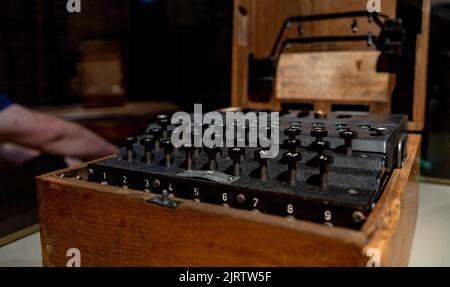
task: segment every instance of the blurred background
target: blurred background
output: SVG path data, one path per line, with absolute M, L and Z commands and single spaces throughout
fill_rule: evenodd
M 202 103 L 204 108 L 208 110 L 230 106 L 231 100 L 233 1 L 191 0 L 105 0 L 83 1 L 82 13 L 67 13 L 66 1 L 54 0 L 1 0 L 0 5 L 0 91 L 17 103 L 79 123 L 117 144 L 125 137 L 142 133 L 150 121 L 161 112 L 168 113 L 180 110 L 190 111 L 195 103 Z M 432 1 L 428 79 L 427 116 L 422 149 L 422 174 L 424 180 L 446 184 L 450 182 L 450 0 Z M 0 237 L 36 222 L 35 200 L 29 185 L 22 187 L 23 192 L 0 192 Z M 8 186 L 8 181 L 19 181 L 23 174 L 15 173 L 12 177 L 6 167 L 0 162 L 0 171 L 9 178 L 0 182 L 0 186 Z M 43 161 L 49 171 L 60 166 L 51 161 Z
M 83 13 L 67 13 L 66 1 L 49 0 L 19 1 L 0 1 L 0 90 L 18 103 L 52 112 L 57 108 L 60 115 L 89 124 L 92 129 L 97 123 L 84 121 L 81 109 L 74 112 L 74 105 L 81 107 L 101 107 L 120 106 L 127 102 L 144 102 L 144 106 L 159 100 L 163 110 L 169 108 L 168 102 L 187 109 L 192 107 L 192 102 L 201 102 L 208 109 L 228 106 L 230 102 L 232 9 L 232 1 L 184 0 L 151 0 L 83 1 Z M 142 105 L 136 105 L 132 109 L 139 108 L 138 114 L 146 113 Z M 124 138 L 122 134 L 116 136 L 107 134 L 108 139 Z M 142 125 L 130 126 L 142 131 Z

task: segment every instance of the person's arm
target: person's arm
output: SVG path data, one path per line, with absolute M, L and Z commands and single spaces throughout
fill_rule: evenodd
M 13 104 L 0 112 L 0 142 L 9 142 L 35 149 L 44 152 L 52 154 L 77 158 L 87 161 L 110 155 L 117 152 L 117 147 L 111 144 L 92 132 L 77 124 L 66 121 L 47 114 L 30 110 L 18 104 Z

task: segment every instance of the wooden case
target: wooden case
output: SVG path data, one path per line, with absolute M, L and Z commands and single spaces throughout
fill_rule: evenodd
M 45 266 L 65 266 L 68 260 L 67 252 L 71 247 L 80 249 L 82 266 L 364 266 L 368 265 L 395 266 L 407 266 L 417 217 L 420 135 L 410 134 L 405 167 L 394 171 L 379 201 L 361 229 L 331 228 L 320 224 L 219 206 L 179 199 L 182 203 L 176 210 L 145 203 L 152 194 L 77 180 L 74 176 L 85 178 L 87 170 L 85 165 L 37 177 L 43 261 Z M 333 103 L 364 103 L 370 105 L 370 112 L 391 112 L 391 93 L 396 80 L 393 74 L 378 75 L 372 70 L 379 52 L 362 45 L 343 43 L 304 46 L 296 53 L 283 55 L 279 63 L 275 94 L 266 102 L 252 102 L 248 96 L 248 60 L 251 52 L 257 57 L 267 56 L 275 40 L 277 31 L 287 16 L 329 13 L 365 9 L 367 0 L 234 0 L 234 15 L 232 102 L 234 106 L 257 108 L 279 108 L 282 103 L 313 103 L 316 110 L 329 111 Z M 410 130 L 420 131 L 423 127 L 425 98 L 428 28 L 430 0 L 423 0 L 422 32 L 417 39 L 413 109 Z M 348 68 L 344 71 L 358 77 L 355 67 L 371 79 L 360 86 L 349 83 L 337 85 L 330 76 L 341 71 L 342 64 Z M 323 35 L 339 32 L 349 24 L 343 21 L 332 24 L 326 21 L 320 24 L 308 23 L 304 26 L 305 32 Z M 304 68 L 315 66 L 312 78 L 321 76 L 321 71 L 328 73 L 326 84 L 318 85 L 310 81 Z M 382 1 L 382 9 L 385 14 L 396 16 L 396 1 Z M 321 62 L 330 60 L 331 71 L 324 71 Z M 363 24 L 358 28 L 361 33 L 367 32 L 369 28 Z M 296 91 L 299 87 L 308 91 L 299 96 Z M 368 98 L 358 98 L 360 93 L 368 94 Z M 342 86 L 355 88 L 346 91 Z M 293 77 L 293 73 L 304 77 Z
M 419 166 L 418 155 L 421 136 L 410 135 L 406 161 L 403 168 L 395 170 L 381 198 L 360 231 L 343 228 L 333 228 L 320 224 L 230 208 L 187 200 L 175 199 L 182 202 L 178 208 L 173 209 L 143 202 L 154 194 L 88 182 L 75 177 L 86 178 L 87 171 L 85 165 L 40 176 L 37 180 L 43 262 L 45 266 L 66 266 L 69 259 L 66 251 L 75 247 L 81 252 L 81 266 L 362 266 L 371 265 L 392 266 L 407 266 L 415 225 L 418 200 L 418 182 Z

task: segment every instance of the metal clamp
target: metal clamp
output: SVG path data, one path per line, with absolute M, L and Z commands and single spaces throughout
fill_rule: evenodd
M 180 203 L 175 201 L 171 199 L 171 195 L 169 193 L 165 188 L 162 192 L 161 196 L 155 195 L 157 196 L 150 197 L 152 198 L 146 200 L 145 202 L 160 205 L 166 207 L 173 208 L 173 209 L 179 206 Z

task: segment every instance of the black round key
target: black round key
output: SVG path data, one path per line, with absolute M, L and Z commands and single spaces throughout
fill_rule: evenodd
M 317 152 L 318 155 L 320 155 L 324 154 L 324 151 L 328 149 L 330 149 L 330 142 L 321 140 L 317 140 L 319 141 L 314 141 L 311 145 L 311 149 Z
M 346 131 L 350 131 L 350 129 L 346 127 L 341 127 L 337 128 L 337 131 L 341 132 Z
M 290 151 L 288 152 L 295 153 L 297 149 L 297 148 L 301 146 L 301 144 L 300 140 L 294 139 L 288 139 L 283 142 L 284 147 L 288 149 Z
M 214 145 L 210 146 L 206 146 L 205 145 L 204 150 L 207 154 L 216 153 L 220 151 L 220 148 Z
M 228 152 L 230 156 L 233 160 L 234 161 L 238 161 L 239 163 L 242 157 L 245 153 L 245 148 L 243 147 L 232 147 L 234 148 L 229 148 Z
M 297 164 L 302 158 L 301 154 L 297 152 L 293 153 L 289 152 L 284 154 L 283 155 L 282 159 L 287 165 L 288 163 L 288 181 L 291 186 L 295 185 L 296 183 L 297 169 Z
M 328 136 L 328 132 L 325 128 L 321 127 L 315 127 L 313 128 L 312 128 L 310 133 L 312 137 L 315 137 L 317 141 L 318 140 L 323 139 L 323 138 Z
M 236 157 L 238 158 L 245 153 L 245 148 L 243 147 L 234 147 L 229 149 L 229 153 L 232 158 Z
M 137 139 L 134 137 L 129 137 L 125 139 L 126 148 L 128 149 L 132 149 L 133 148 L 133 144 L 137 143 Z
M 296 126 L 297 127 L 291 127 L 287 128 L 284 130 L 284 134 L 290 138 L 288 139 L 294 139 L 301 134 L 302 131 L 301 128 Z
M 326 155 L 320 155 L 322 156 L 318 156 L 317 158 L 320 165 L 325 165 L 323 166 L 331 164 L 334 162 L 334 158 L 332 156 Z
M 154 138 L 158 139 L 160 138 L 162 134 L 162 130 L 159 128 L 153 128 L 149 130 L 148 133 L 154 137 Z
M 345 153 L 347 156 L 351 156 L 352 154 L 352 141 L 358 137 L 358 133 L 355 131 L 349 130 L 347 131 L 343 131 L 339 132 L 339 137 L 343 139 L 344 139 L 344 143 Z
M 161 147 L 164 148 L 165 152 L 165 153 L 170 152 L 173 150 L 173 145 L 171 140 L 162 140 L 161 143 Z
M 140 140 L 140 143 L 143 147 L 144 145 L 145 150 L 151 150 L 153 142 L 153 137 L 146 136 L 148 137 L 145 137 Z
M 126 158 L 128 161 L 132 161 L 134 158 L 135 152 L 134 154 L 133 147 L 133 143 L 134 145 L 137 141 L 138 140 L 134 137 L 129 137 L 125 139 L 126 153 Z
M 316 159 L 319 164 L 320 172 L 320 188 L 323 190 L 327 188 L 329 183 L 328 176 L 329 178 L 329 166 L 334 162 L 334 158 L 332 156 L 326 155 L 319 155 L 321 156 L 316 156 Z
M 162 131 L 162 136 L 161 134 L 162 139 L 167 139 L 168 137 L 168 133 L 167 128 L 169 124 L 169 120 L 168 116 L 164 114 L 161 114 L 157 116 L 157 121 L 159 125 L 160 126 Z
M 347 140 L 352 140 L 357 138 L 358 137 L 358 133 L 356 131 L 352 131 L 351 130 L 347 131 L 343 131 L 339 132 L 339 137 L 344 139 Z
M 157 121 L 159 125 L 160 125 L 163 130 L 166 128 L 167 128 L 168 123 L 169 125 L 169 120 L 167 115 L 165 114 L 159 114 L 161 115 L 157 115 Z

